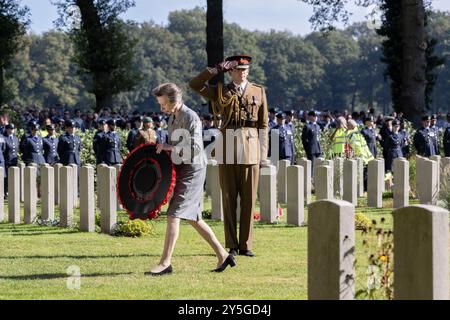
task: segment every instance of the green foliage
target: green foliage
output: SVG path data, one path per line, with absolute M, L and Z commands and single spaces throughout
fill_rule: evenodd
M 203 220 L 204 219 L 211 219 L 212 215 L 212 210 L 210 209 L 206 209 L 208 210 L 204 210 L 202 213 Z
M 438 206 L 440 206 L 449 210 L 450 210 L 450 165 L 448 165 L 442 170 L 444 170 L 443 174 L 441 177 L 439 194 L 438 201 Z
M 371 225 L 371 220 L 364 214 L 360 212 L 357 212 L 355 216 L 355 226 L 356 230 L 364 231 L 368 231 L 368 230 Z
M 393 300 L 393 252 L 394 248 L 393 239 L 393 231 L 387 228 L 385 219 L 381 217 L 380 222 L 373 220 L 371 226 L 362 232 L 363 240 L 362 242 L 364 253 L 368 258 L 368 265 L 366 273 L 366 284 L 361 287 L 364 287 L 356 292 L 356 298 L 375 299 L 384 299 Z
M 154 234 L 154 226 L 144 221 L 138 219 L 136 220 L 130 220 L 123 222 L 118 222 L 113 230 L 113 235 L 119 237 L 130 237 L 134 238 Z
M 5 84 L 5 69 L 11 65 L 12 60 L 15 55 L 22 47 L 22 37 L 26 34 L 26 29 L 30 22 L 29 17 L 29 8 L 20 6 L 20 1 L 14 0 L 0 0 L 0 108 L 3 109 L 3 104 L 9 99 L 9 93 Z

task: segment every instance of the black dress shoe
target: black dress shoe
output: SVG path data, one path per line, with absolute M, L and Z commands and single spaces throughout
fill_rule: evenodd
M 212 272 L 223 272 L 227 267 L 229 264 L 232 268 L 233 267 L 237 265 L 237 263 L 233 255 L 230 254 L 226 259 L 221 266 L 216 269 L 212 270 Z
M 173 271 L 173 269 L 171 265 L 165 269 L 159 272 L 153 272 L 150 271 L 148 272 L 143 273 L 148 276 L 160 276 L 168 274 L 171 274 Z
M 230 255 L 237 256 L 238 254 L 238 249 L 230 249 L 229 252 Z
M 244 256 L 250 257 L 254 257 L 256 255 L 250 250 L 239 250 L 239 255 Z

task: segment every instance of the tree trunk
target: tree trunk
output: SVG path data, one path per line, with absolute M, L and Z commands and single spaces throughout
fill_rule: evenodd
M 113 95 L 111 94 L 95 94 L 96 100 L 96 113 L 99 113 L 103 108 L 107 108 L 112 109 L 113 107 Z
M 207 25 L 206 29 L 207 39 L 206 47 L 208 60 L 208 66 L 213 67 L 224 60 L 224 50 L 223 27 L 223 0 L 207 0 Z M 224 82 L 224 77 L 223 72 L 216 77 L 209 81 L 210 84 L 217 84 L 219 81 Z
M 426 58 L 427 38 L 424 24 L 425 22 L 425 10 L 423 0 L 401 0 L 401 16 L 402 50 L 401 69 L 402 89 L 400 107 L 398 111 L 403 111 L 407 119 L 418 125 L 420 124 L 421 113 L 426 112 L 425 101 L 426 77 Z

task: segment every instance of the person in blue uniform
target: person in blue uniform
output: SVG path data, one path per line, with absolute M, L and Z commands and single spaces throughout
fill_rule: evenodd
M 55 124 L 51 124 L 46 126 L 46 128 L 48 135 L 43 139 L 44 147 L 44 157 L 47 164 L 54 165 L 54 164 L 59 162 L 59 158 L 57 150 L 58 142 L 58 138 L 56 137 L 55 130 Z
M 276 116 L 277 113 L 276 110 L 277 109 L 271 108 L 267 111 L 269 111 L 269 123 L 268 121 L 269 130 L 273 128 L 273 127 L 277 125 Z
M 162 126 L 162 117 L 160 116 L 155 116 L 154 118 L 153 116 L 154 129 L 157 135 L 157 143 L 159 144 L 168 143 L 169 139 L 168 133 L 167 130 L 163 129 Z
M 18 165 L 19 156 L 18 151 L 19 153 L 19 141 L 15 133 L 15 124 L 9 124 L 5 126 L 4 136 L 5 144 L 5 148 L 3 152 L 4 161 L 5 165 L 4 184 L 5 196 L 8 191 L 8 181 L 7 176 L 9 167 L 16 166 Z
M 302 133 L 302 138 L 301 136 L 303 146 L 307 156 L 307 159 L 314 163 L 315 159 L 322 156 L 322 151 L 320 143 L 320 139 L 321 131 L 319 126 L 317 122 L 317 114 L 313 111 L 308 112 L 308 121 L 304 127 Z M 312 175 L 314 173 L 312 168 Z
M 430 136 L 430 124 L 431 120 L 429 116 L 422 116 L 422 127 L 416 131 L 413 139 L 413 143 L 417 151 L 417 154 L 424 157 L 429 157 L 435 155 L 435 148 L 433 140 Z
M 104 162 L 104 155 L 102 152 L 102 145 L 104 141 L 104 137 L 107 132 L 108 128 L 107 123 L 106 125 L 106 120 L 101 119 L 97 121 L 98 129 L 93 138 L 93 148 L 96 158 L 96 163 L 97 165 L 105 163 Z
M 103 146 L 102 150 L 104 154 L 104 162 L 109 166 L 111 166 L 122 163 L 122 159 L 120 149 L 121 151 L 121 144 L 120 137 L 116 131 L 117 124 L 117 120 L 111 119 L 107 121 L 108 128 L 108 132 L 104 135 L 103 140 L 102 146 Z
M 294 164 L 294 158 L 295 154 L 294 149 L 294 140 L 293 133 L 290 126 L 286 125 L 285 120 L 285 114 L 279 112 L 276 116 L 277 123 L 271 130 L 269 134 L 269 138 L 272 138 L 272 130 L 278 130 L 279 148 L 279 160 L 289 160 L 291 164 Z M 271 147 L 271 143 L 269 143 L 269 153 L 270 157 L 272 152 Z
M 75 121 L 69 119 L 65 121 L 65 133 L 59 137 L 58 142 L 57 151 L 61 162 L 64 166 L 68 166 L 74 164 L 80 166 L 81 164 L 80 154 L 82 146 L 82 142 L 80 138 L 76 133 L 76 125 Z
M 386 172 L 392 172 L 393 164 L 394 159 L 401 157 L 403 157 L 402 150 L 401 151 L 402 136 L 399 132 L 400 128 L 400 124 L 398 120 L 394 120 L 392 124 L 392 131 L 390 135 L 386 137 L 386 141 L 387 157 L 385 160 Z
M 220 135 L 220 131 L 214 126 L 214 120 L 213 115 L 209 114 L 208 114 L 203 117 L 204 119 L 204 124 L 202 132 L 204 149 L 205 148 L 214 143 L 216 139 L 216 137 Z
M 133 127 L 128 134 L 126 144 L 127 149 L 131 152 L 134 148 L 136 138 L 142 128 L 143 124 L 143 117 L 141 116 L 136 116 L 134 119 L 133 123 Z
M 446 128 L 444 132 L 443 139 L 443 145 L 444 149 L 445 157 L 450 157 L 450 113 L 448 113 L 447 116 L 447 121 L 448 123 Z
M 285 126 L 291 131 L 292 135 L 295 135 L 295 131 L 296 131 L 295 125 L 294 112 L 292 111 L 286 111 Z
M 22 151 L 23 149 L 22 158 L 23 162 L 27 165 L 34 164 L 38 165 L 45 164 L 45 160 L 43 154 L 43 141 L 39 133 L 40 125 L 34 120 L 30 122 L 29 127 L 30 132 L 22 141 Z
M 372 117 L 366 117 L 364 120 L 364 126 L 365 126 L 361 131 L 362 136 L 364 137 L 367 143 L 367 145 L 370 151 L 374 157 L 375 159 L 377 156 L 377 140 L 381 139 L 381 137 L 376 131 L 374 127 L 374 122 Z

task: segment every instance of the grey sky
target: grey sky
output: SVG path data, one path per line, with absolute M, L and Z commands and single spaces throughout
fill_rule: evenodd
M 297 0 L 224 0 L 224 17 L 227 22 L 233 22 L 248 30 L 255 30 L 268 31 L 272 29 L 279 31 L 287 30 L 295 34 L 299 34 L 304 35 L 312 31 L 308 20 L 312 13 L 312 8 Z M 197 6 L 206 7 L 206 0 L 136 0 L 136 7 L 130 9 L 124 16 L 127 19 L 134 20 L 140 22 L 151 20 L 161 24 L 166 24 L 169 12 L 182 9 L 191 9 Z M 57 17 L 56 8 L 50 4 L 50 0 L 22 0 L 22 4 L 26 5 L 31 8 L 32 20 L 31 28 L 33 32 L 40 33 L 53 28 L 53 22 Z M 350 22 L 364 21 L 368 11 L 366 8 L 357 7 L 352 5 L 348 9 L 354 14 Z M 433 0 L 433 7 L 440 10 L 446 11 L 450 11 L 450 0 Z

